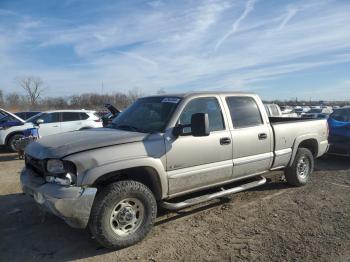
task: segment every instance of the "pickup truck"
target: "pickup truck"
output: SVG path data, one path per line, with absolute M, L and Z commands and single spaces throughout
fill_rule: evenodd
M 255 94 L 234 92 L 228 93 L 217 93 L 205 92 L 145 97 L 138 100 L 119 115 L 108 128 L 86 130 L 48 136 L 30 144 L 26 149 L 25 166 L 21 174 L 21 183 L 23 191 L 34 198 L 43 208 L 60 217 L 72 227 L 81 228 L 88 227 L 96 240 L 104 246 L 110 248 L 120 248 L 129 246 L 143 239 L 154 224 L 159 207 L 171 210 L 176 210 L 265 184 L 267 179 L 262 175 L 274 170 L 284 170 L 286 181 L 292 186 L 301 186 L 306 184 L 314 168 L 314 159 L 324 154 L 328 147 L 328 129 L 326 120 L 293 118 L 269 118 L 259 97 Z M 241 184 L 233 187 L 232 183 L 239 180 Z

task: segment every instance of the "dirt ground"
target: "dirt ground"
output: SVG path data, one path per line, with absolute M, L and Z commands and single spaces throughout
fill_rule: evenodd
M 125 261 L 129 260 L 152 261 L 170 261 L 174 260 L 187 261 L 350 261 L 350 159 L 326 156 L 316 161 L 316 169 L 309 184 L 300 188 L 290 187 L 280 180 L 281 173 L 275 173 L 270 182 L 263 186 L 249 191 L 236 194 L 227 199 L 217 200 L 176 213 L 161 211 L 154 228 L 145 240 L 134 246 L 117 251 L 111 251 L 103 248 L 90 238 L 87 231 L 72 229 L 59 219 L 51 215 L 44 217 L 32 199 L 22 194 L 19 183 L 19 173 L 23 165 L 23 160 L 17 160 L 16 155 L 7 153 L 3 149 L 0 153 L 0 261 L 35 261 L 39 260 L 58 261 L 82 260 L 87 261 Z

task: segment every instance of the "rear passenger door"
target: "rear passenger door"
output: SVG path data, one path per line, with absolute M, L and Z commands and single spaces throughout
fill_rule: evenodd
M 273 136 L 270 124 L 265 122 L 262 116 L 258 105 L 253 97 L 247 96 L 229 96 L 225 98 L 229 110 L 231 121 L 232 146 L 233 154 L 233 177 L 236 178 L 258 173 L 269 170 L 273 159 Z
M 44 122 L 39 126 L 39 134 L 41 137 L 44 136 L 56 134 L 61 132 L 60 115 L 60 114 L 56 112 L 57 113 L 45 113 L 40 116 L 40 120 L 41 118 Z
M 61 126 L 62 132 L 68 132 L 78 130 L 82 128 L 82 121 L 80 117 L 80 112 L 62 112 L 62 119 Z

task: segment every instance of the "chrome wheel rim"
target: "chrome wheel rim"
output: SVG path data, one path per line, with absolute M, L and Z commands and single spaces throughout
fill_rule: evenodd
M 304 156 L 300 158 L 297 164 L 297 175 L 302 177 L 306 177 L 308 175 L 310 168 L 310 162 L 308 158 Z
M 135 198 L 126 198 L 117 203 L 112 210 L 110 221 L 110 225 L 113 231 L 119 236 L 124 237 L 129 235 L 135 232 L 141 225 L 144 218 L 145 210 L 144 206 L 141 201 Z

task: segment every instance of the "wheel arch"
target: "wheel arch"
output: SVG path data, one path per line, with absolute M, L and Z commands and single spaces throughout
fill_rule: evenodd
M 317 139 L 316 138 L 315 139 L 316 135 L 311 135 L 302 137 L 296 139 L 294 143 L 292 156 L 289 165 L 291 165 L 294 161 L 298 148 L 305 148 L 311 151 L 312 154 L 314 158 L 316 158 L 318 154 L 319 147 L 319 143 Z
M 104 174 L 100 176 L 94 181 L 92 185 L 93 187 L 102 188 L 111 183 L 118 181 L 124 180 L 128 180 L 128 179 L 137 181 L 146 185 L 152 191 L 154 195 L 157 200 L 161 200 L 163 197 L 164 191 L 162 187 L 162 182 L 160 177 L 156 169 L 150 166 L 137 166 L 135 167 L 131 167 L 109 172 Z
M 5 140 L 5 145 L 8 145 L 8 143 L 11 137 L 17 134 L 24 134 L 24 132 L 19 130 L 15 131 L 13 131 L 10 133 L 6 135 Z

